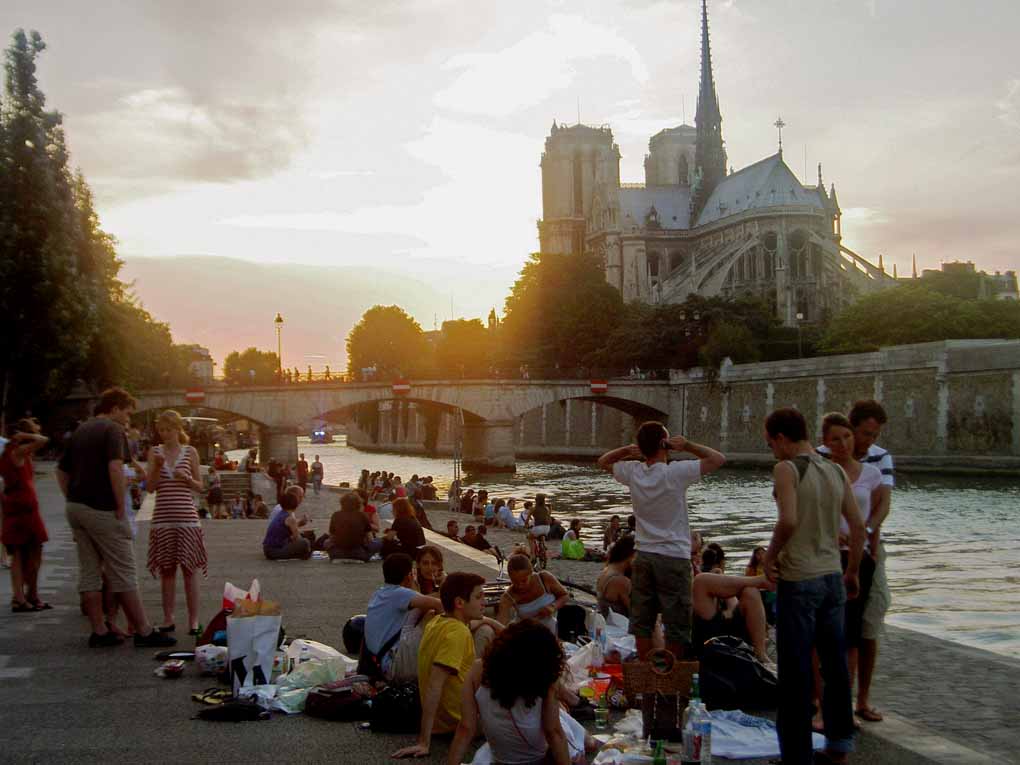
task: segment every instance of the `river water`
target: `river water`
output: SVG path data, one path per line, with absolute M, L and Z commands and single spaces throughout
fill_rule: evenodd
M 888 555 L 888 573 L 893 596 L 888 622 L 961 643 L 1020 657 L 1020 485 L 1014 479 L 898 475 L 891 513 L 883 528 Z M 602 527 L 610 515 L 630 513 L 628 490 L 590 464 L 550 461 L 520 461 L 515 475 L 475 476 L 464 487 L 487 488 L 491 497 L 531 499 L 540 491 L 549 497 L 555 515 L 565 520 L 576 517 L 584 520 L 583 536 L 600 545 Z M 701 530 L 706 540 L 720 542 L 727 552 L 731 573 L 739 573 L 755 545 L 767 545 L 776 514 L 771 494 L 771 475 L 768 471 L 724 470 L 689 488 L 688 499 L 693 528 Z M 413 474 L 433 476 L 443 498 L 453 475 L 451 459 L 363 452 L 346 445 L 343 435 L 332 445 L 313 445 L 299 437 L 299 448 L 311 462 L 313 454 L 320 454 L 329 485 L 345 481 L 355 484 L 362 468 L 392 471 L 406 480 Z

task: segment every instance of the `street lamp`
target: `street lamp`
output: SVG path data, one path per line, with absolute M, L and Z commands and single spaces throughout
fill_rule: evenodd
M 274 320 L 277 335 L 278 353 L 278 378 L 281 383 L 282 381 L 282 328 L 284 321 L 280 313 L 278 312 Z
M 804 314 L 802 312 L 798 312 L 796 315 L 798 334 L 798 358 L 802 358 L 802 332 L 801 323 L 804 318 Z

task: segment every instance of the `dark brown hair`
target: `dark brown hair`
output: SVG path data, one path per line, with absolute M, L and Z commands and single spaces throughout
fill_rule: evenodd
M 473 590 L 485 583 L 485 579 L 479 575 L 465 572 L 454 572 L 447 576 L 440 588 L 440 598 L 446 613 L 451 614 L 455 611 L 455 599 L 460 598 L 466 601 L 470 600 Z
M 102 392 L 94 410 L 95 415 L 109 414 L 114 408 L 125 409 L 133 409 L 137 407 L 137 402 L 125 389 L 118 387 L 113 387 Z
M 558 639 L 548 628 L 533 619 L 525 619 L 510 625 L 498 634 L 486 651 L 483 660 L 482 685 L 488 688 L 493 698 L 506 709 L 511 709 L 518 699 L 522 699 L 527 707 L 532 707 L 536 701 L 543 699 L 562 674 L 564 667 L 564 654 Z M 525 666 L 528 671 L 521 671 Z
M 807 428 L 806 421 L 802 413 L 791 407 L 776 409 L 766 418 L 765 427 L 770 437 L 774 439 L 780 435 L 792 442 L 799 442 L 807 440 Z
M 849 420 L 854 428 L 867 419 L 875 419 L 879 425 L 885 425 L 887 422 L 887 415 L 881 404 L 875 400 L 871 399 L 855 401 L 849 415 Z

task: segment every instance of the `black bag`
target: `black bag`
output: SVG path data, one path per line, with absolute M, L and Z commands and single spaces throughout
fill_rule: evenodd
M 368 677 L 361 675 L 352 675 L 332 683 L 312 689 L 306 698 L 305 713 L 310 716 L 335 721 L 344 721 L 367 720 L 371 714 L 371 700 L 376 695 Z
M 372 653 L 367 646 L 367 641 L 362 641 L 357 670 L 359 674 L 365 675 L 374 680 L 385 679 L 382 667 L 382 659 L 396 646 L 403 630 L 398 630 L 381 648 L 378 653 Z
M 737 638 L 722 635 L 705 642 L 700 661 L 700 686 L 702 698 L 708 707 L 720 709 L 747 709 L 758 710 L 776 708 L 778 698 L 778 678 L 755 655 L 751 647 Z
M 557 632 L 560 640 L 577 644 L 579 637 L 588 635 L 586 624 L 587 610 L 576 604 L 566 604 L 557 613 Z
M 422 711 L 417 683 L 396 684 L 388 686 L 377 694 L 372 702 L 370 724 L 374 732 L 409 734 L 418 733 L 421 722 Z

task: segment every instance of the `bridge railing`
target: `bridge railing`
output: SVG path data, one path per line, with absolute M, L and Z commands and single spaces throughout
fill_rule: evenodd
M 213 377 L 211 387 L 228 387 L 232 388 L 263 387 L 268 385 L 303 386 L 340 385 L 370 382 L 383 383 L 405 380 L 514 380 L 632 380 L 669 381 L 670 369 L 647 369 L 636 367 L 629 369 L 616 369 L 593 367 L 539 367 L 528 365 L 522 365 L 516 368 L 502 367 L 490 367 L 487 371 L 459 368 L 408 375 L 378 372 L 369 372 L 356 374 L 317 372 L 299 372 L 295 370 L 286 370 L 269 381 L 263 378 L 229 380 L 221 376 Z

